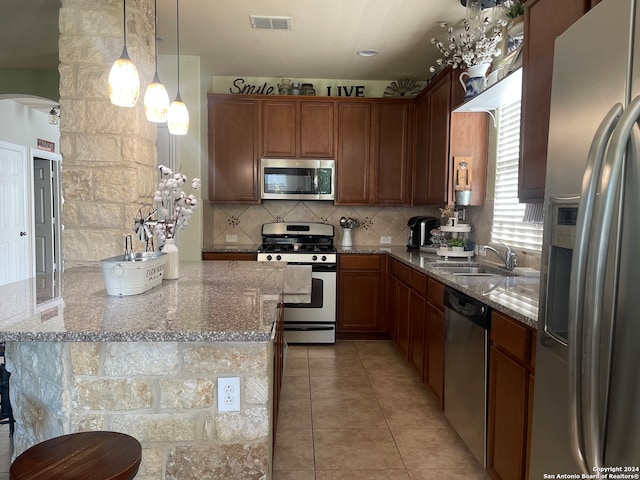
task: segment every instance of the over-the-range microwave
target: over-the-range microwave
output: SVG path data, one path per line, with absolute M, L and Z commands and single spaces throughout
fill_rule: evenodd
M 312 200 L 333 200 L 335 184 L 335 159 L 280 159 L 262 158 L 260 170 L 261 199 Z

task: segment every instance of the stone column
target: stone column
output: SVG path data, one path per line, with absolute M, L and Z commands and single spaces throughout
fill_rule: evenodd
M 135 108 L 116 107 L 109 102 L 107 85 L 110 68 L 121 53 L 123 45 L 123 1 L 79 0 L 62 0 L 59 19 L 60 90 L 61 122 L 62 185 L 64 201 L 62 220 L 64 226 L 63 241 L 63 256 L 66 268 L 74 265 L 92 262 L 122 253 L 124 235 L 132 232 L 133 220 L 141 205 L 151 203 L 157 177 L 156 168 L 156 126 L 145 119 L 143 104 L 144 92 L 154 73 L 153 0 L 128 0 L 126 13 L 127 45 L 129 54 L 140 74 L 141 92 Z

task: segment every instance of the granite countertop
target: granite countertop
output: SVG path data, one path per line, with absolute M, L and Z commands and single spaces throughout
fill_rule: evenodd
M 284 278 L 284 265 L 255 262 L 181 262 L 179 280 L 164 280 L 161 285 L 139 295 L 121 297 L 107 296 L 100 266 L 77 267 L 66 270 L 63 275 L 62 296 L 43 303 L 36 302 L 36 278 L 0 286 L 0 341 L 235 341 L 269 341 Z
M 443 272 L 433 265 L 446 262 L 454 265 L 460 263 L 468 262 L 464 259 L 451 259 L 447 260 L 434 254 L 417 251 L 407 251 L 406 246 L 359 246 L 355 245 L 349 249 L 337 246 L 338 254 L 386 254 L 412 267 L 420 270 L 443 283 L 456 289 L 533 328 L 537 328 L 539 289 L 539 277 L 511 276 L 458 276 Z M 214 244 L 202 250 L 205 252 L 217 252 L 238 251 L 249 252 L 257 250 L 258 245 L 220 244 Z M 484 263 L 476 257 L 471 260 L 475 263 Z
M 449 273 L 445 273 L 436 266 L 445 263 L 454 265 L 470 263 L 466 260 L 452 259 L 447 260 L 434 254 L 417 251 L 408 252 L 406 247 L 394 247 L 387 249 L 380 249 L 392 257 L 424 272 L 435 279 L 467 295 L 488 305 L 492 308 L 505 314 L 535 329 L 537 325 L 539 297 L 539 277 L 513 276 L 460 276 Z M 487 263 L 474 258 L 472 263 Z M 366 253 L 374 253 L 367 250 Z
M 258 251 L 259 245 L 257 244 L 240 244 L 235 243 L 231 244 L 216 244 L 205 247 L 202 250 L 203 253 L 220 253 L 231 252 L 254 253 Z

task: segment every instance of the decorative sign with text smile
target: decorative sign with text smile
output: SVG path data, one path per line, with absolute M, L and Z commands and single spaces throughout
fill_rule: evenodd
M 230 94 L 259 95 L 277 95 L 277 88 L 265 82 L 260 85 L 255 85 L 248 83 L 244 78 L 236 78 L 229 89 Z M 327 86 L 326 96 L 349 97 L 365 97 L 365 85 L 351 86 L 338 85 L 340 86 Z

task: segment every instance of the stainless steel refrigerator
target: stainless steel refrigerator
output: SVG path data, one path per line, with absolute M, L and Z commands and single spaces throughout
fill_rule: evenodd
M 636 475 L 640 464 L 640 159 L 638 118 L 640 114 L 640 43 L 639 0 L 604 0 L 560 36 L 555 44 L 545 202 L 545 220 L 534 400 L 530 479 L 557 478 L 543 475 L 612 473 L 608 468 L 621 468 L 623 474 Z

